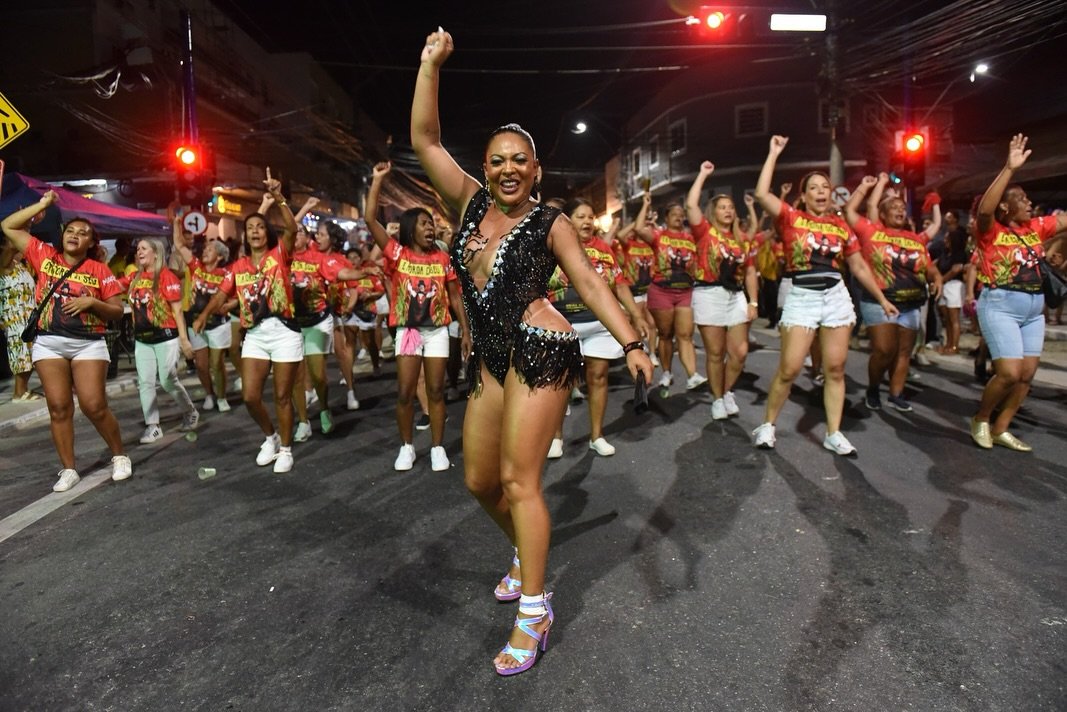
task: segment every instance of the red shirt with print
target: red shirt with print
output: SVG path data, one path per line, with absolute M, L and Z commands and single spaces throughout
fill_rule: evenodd
M 42 308 L 38 321 L 39 333 L 82 339 L 102 339 L 106 329 L 106 323 L 88 310 L 75 315 L 65 314 L 61 309 L 65 303 L 82 296 L 90 296 L 103 301 L 122 293 L 122 287 L 106 264 L 88 258 L 58 287 L 50 298 L 49 303 Z M 72 265 L 68 265 L 60 252 L 51 245 L 31 236 L 25 252 L 26 261 L 33 269 L 36 275 L 35 298 L 39 304 L 54 282 L 59 280 Z
M 361 279 L 343 282 L 348 289 L 356 292 L 357 302 L 354 309 L 361 312 L 363 317 L 377 315 L 376 301 L 385 293 L 385 285 L 379 274 L 365 273 Z M 377 264 L 373 261 L 367 261 L 360 264 L 359 269 L 367 270 L 376 268 Z
M 341 270 L 350 267 L 347 259 L 335 253 L 325 253 L 315 248 L 308 248 L 293 255 L 290 271 L 297 322 L 302 326 L 310 326 L 322 320 L 330 308 L 330 285 L 336 283 Z
M 268 251 L 257 266 L 253 264 L 251 258 L 247 256 L 238 259 L 231 267 L 231 271 L 220 286 L 220 291 L 232 298 L 236 293 L 241 326 L 247 329 L 272 316 L 292 321 L 294 313 L 291 284 L 288 265 L 292 258 L 280 240 L 276 247 Z
M 385 271 L 391 282 L 392 292 L 390 302 L 389 326 L 438 327 L 450 324 L 449 300 L 446 284 L 457 279 L 447 252 L 439 250 L 421 254 L 401 245 L 396 239 L 390 238 L 383 252 L 385 260 Z
M 929 236 L 924 232 L 918 233 L 903 229 L 889 228 L 880 223 L 870 221 L 865 217 L 861 217 L 854 229 L 861 245 L 861 250 L 879 288 L 890 302 L 910 308 L 923 305 L 927 297 L 926 284 L 926 272 L 931 260 L 928 250 Z M 861 296 L 862 301 L 875 302 L 876 298 L 864 289 Z
M 187 323 L 191 324 L 204 310 L 231 271 L 225 267 L 206 268 L 200 260 L 195 257 L 188 265 L 192 281 L 192 302 L 187 315 Z M 213 314 L 206 322 L 206 328 L 210 329 L 221 325 L 226 319 L 225 314 Z
M 704 218 L 697 225 L 693 226 L 693 234 L 697 242 L 696 258 L 690 262 L 690 273 L 697 286 L 721 286 L 731 291 L 742 291 L 747 267 L 753 263 L 753 253 L 749 242 L 745 240 L 738 240 L 732 232 L 725 235 Z
M 817 216 L 797 209 L 783 202 L 781 211 L 776 222 L 785 257 L 787 277 L 793 277 L 797 273 L 843 271 L 845 259 L 860 250 L 859 241 L 843 219 L 835 215 Z
M 598 320 L 596 316 L 585 304 L 563 270 L 558 265 L 548 283 L 548 296 L 556 308 L 572 323 L 584 323 Z M 609 245 L 600 238 L 593 237 L 588 242 L 582 242 L 582 246 L 590 262 L 603 281 L 612 288 L 620 282 L 625 283 L 625 279 L 621 270 Z
M 658 286 L 679 289 L 687 289 L 692 287 L 692 279 L 689 273 L 689 264 L 695 256 L 696 244 L 692 235 L 687 231 L 676 231 L 668 229 L 654 229 L 652 245 L 655 255 L 652 273 L 652 282 Z
M 129 277 L 128 300 L 132 310 L 132 318 L 136 340 L 148 343 L 154 343 L 178 337 L 177 328 L 171 302 L 182 302 L 182 288 L 181 281 L 174 272 L 164 267 L 159 274 L 158 286 L 153 273 L 139 271 Z
M 1044 255 L 1043 242 L 1056 233 L 1057 219 L 1055 215 L 1031 219 L 1021 227 L 1013 228 L 1002 224 L 994 220 L 987 231 L 976 236 L 976 251 L 977 277 L 984 285 L 1029 292 L 1041 292 L 1043 278 L 1038 269 L 1038 259 Z
M 632 238 L 623 242 L 616 242 L 616 255 L 622 254 L 623 258 L 618 260 L 627 283 L 630 285 L 632 293 L 636 296 L 644 295 L 652 281 L 652 274 L 655 261 L 655 252 L 651 245 L 638 238 Z

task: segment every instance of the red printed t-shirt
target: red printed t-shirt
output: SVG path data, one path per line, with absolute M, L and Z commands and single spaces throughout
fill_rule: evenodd
M 242 327 L 249 329 L 268 317 L 275 316 L 283 320 L 292 320 L 294 312 L 288 264 L 292 259 L 280 241 L 277 246 L 266 253 L 257 268 L 248 256 L 239 259 L 231 266 L 231 272 L 219 287 L 229 297 L 237 296 L 240 322 Z
M 854 229 L 860 243 L 863 256 L 871 270 L 878 287 L 890 302 L 911 308 L 920 306 L 926 301 L 926 272 L 931 260 L 927 248 L 929 238 L 925 232 L 917 233 L 902 229 L 890 228 L 861 216 Z M 864 289 L 860 298 L 869 303 L 877 300 Z
M 679 231 L 654 229 L 652 245 L 655 255 L 652 274 L 652 281 L 656 286 L 680 289 L 692 288 L 692 279 L 688 272 L 688 264 L 695 256 L 696 244 L 691 234 L 687 231 Z
M 793 277 L 795 273 L 812 272 L 830 272 L 843 270 L 845 259 L 860 250 L 859 242 L 844 220 L 834 215 L 817 216 L 796 209 L 783 202 L 776 224 L 782 240 L 786 266 L 786 276 Z
M 623 255 L 618 261 L 623 270 L 623 274 L 634 295 L 639 296 L 645 294 L 652 281 L 652 273 L 655 260 L 655 252 L 651 245 L 638 238 L 633 238 L 623 242 L 617 242 L 616 255 Z
M 187 316 L 187 323 L 191 324 L 204 310 L 230 272 L 224 267 L 206 268 L 199 259 L 195 258 L 188 265 L 192 283 L 192 300 Z M 222 314 L 213 314 L 206 322 L 206 328 L 210 329 L 221 325 L 227 318 Z
M 42 310 L 38 323 L 40 333 L 83 339 L 103 339 L 106 323 L 87 309 L 76 315 L 65 314 L 61 309 L 64 304 L 78 297 L 89 296 L 104 301 L 122 293 L 122 288 L 107 265 L 88 258 L 58 287 Z M 52 245 L 31 237 L 25 253 L 26 260 L 36 273 L 35 299 L 39 304 L 54 282 L 59 280 L 72 265 L 68 265 L 61 254 Z
M 132 311 L 135 339 L 147 343 L 155 343 L 177 337 L 177 325 L 170 302 L 180 302 L 182 298 L 182 285 L 176 274 L 168 268 L 163 268 L 159 274 L 158 287 L 156 289 L 154 274 L 149 272 L 139 272 L 131 276 L 128 291 L 128 298 Z
M 596 315 L 587 307 L 563 270 L 558 265 L 548 283 L 548 296 L 558 310 L 572 323 L 584 323 L 597 321 Z M 590 262 L 603 281 L 610 287 L 626 281 L 609 245 L 599 238 L 595 237 L 581 244 Z
M 739 291 L 743 289 L 747 265 L 752 264 L 752 249 L 747 241 L 739 240 L 731 233 L 725 235 L 705 219 L 692 228 L 697 244 L 695 259 L 690 262 L 690 273 L 697 286 L 721 286 L 732 291 Z
M 449 300 L 446 284 L 457 279 L 447 253 L 439 250 L 421 254 L 401 245 L 397 240 L 390 238 L 383 252 L 385 259 L 385 271 L 392 283 L 392 292 L 390 303 L 389 325 L 411 327 L 438 327 L 450 324 Z
M 987 231 L 976 236 L 977 274 L 979 280 L 986 285 L 1028 292 L 1041 292 L 1042 276 L 1038 270 L 1038 259 L 1044 255 L 1043 242 L 1056 233 L 1057 219 L 1054 215 L 1032 219 L 1019 228 L 1012 228 L 994 220 Z
M 347 259 L 334 253 L 325 253 L 315 248 L 309 248 L 293 255 L 290 271 L 297 322 L 302 327 L 310 326 L 321 321 L 330 308 L 329 300 L 330 296 L 329 285 L 335 283 L 341 270 L 350 267 Z
M 385 291 L 385 286 L 380 276 L 372 273 L 365 273 L 363 277 L 357 280 L 351 280 L 344 283 L 347 288 L 356 292 L 357 303 L 354 309 L 361 312 L 363 317 L 377 315 L 376 301 Z M 360 264 L 360 269 L 374 269 L 377 265 L 372 260 Z

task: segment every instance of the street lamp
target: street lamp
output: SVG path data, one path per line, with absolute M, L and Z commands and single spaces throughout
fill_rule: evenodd
M 588 125 L 583 121 L 577 121 L 574 126 L 571 130 L 573 134 L 581 134 L 585 133 L 588 129 Z
M 976 75 L 983 75 L 987 73 L 989 69 L 989 65 L 983 62 L 976 65 L 974 69 L 971 73 L 969 78 L 971 83 L 974 83 L 976 79 Z

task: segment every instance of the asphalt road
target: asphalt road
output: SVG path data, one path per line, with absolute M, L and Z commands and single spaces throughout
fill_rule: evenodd
M 340 388 L 333 388 L 337 432 L 295 447 L 296 467 L 286 476 L 253 465 L 260 438 L 242 408 L 207 415 L 195 443 L 171 433 L 159 444 L 130 447 L 135 475 L 128 482 L 81 486 L 61 501 L 48 493 L 57 468 L 45 423 L 4 431 L 0 444 L 0 517 L 6 527 L 51 502 L 59 507 L 0 542 L 0 710 L 76 710 L 1062 710 L 1067 708 L 1067 528 L 1064 391 L 1038 384 L 1018 419 L 1016 433 L 1035 447 L 1033 455 L 974 447 L 965 428 L 980 392 L 965 373 L 932 369 L 910 387 L 915 413 L 867 412 L 861 402 L 866 354 L 852 352 L 844 430 L 860 452 L 851 460 L 824 451 L 819 392 L 802 376 L 780 419 L 777 451 L 756 451 L 749 444 L 777 358 L 775 340 L 762 337 L 768 347 L 752 353 L 738 396 L 742 414 L 726 422 L 711 422 L 707 393 L 653 394 L 648 415 L 629 413 L 627 379 L 615 370 L 606 433 L 619 453 L 602 459 L 587 450 L 586 405 L 577 403 L 566 423 L 565 458 L 548 464 L 544 485 L 554 525 L 548 578 L 557 616 L 547 653 L 533 670 L 510 680 L 495 676 L 490 661 L 505 640 L 516 605 L 497 603 L 490 594 L 510 558 L 510 548 L 463 488 L 460 436 L 463 403 L 451 403 L 446 445 L 454 467 L 444 474 L 429 471 L 429 432 L 417 433 L 415 470 L 396 474 L 392 364 L 381 379 L 360 383 L 361 411 L 346 413 Z M 106 459 L 100 438 L 79 418 L 77 440 L 82 474 Z M 112 399 L 130 443 L 141 433 L 136 393 L 131 389 Z M 165 397 L 164 429 L 174 431 L 178 412 Z M 200 466 L 214 467 L 217 475 L 201 480 Z

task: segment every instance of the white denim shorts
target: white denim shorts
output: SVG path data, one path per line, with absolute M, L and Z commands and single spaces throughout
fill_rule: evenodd
M 232 329 L 229 321 L 224 321 L 223 323 L 215 327 L 208 329 L 201 333 L 198 333 L 189 328 L 188 331 L 189 340 L 194 351 L 200 350 L 204 348 L 208 348 L 216 350 L 227 350 L 232 344 Z
M 777 309 L 784 309 L 785 301 L 793 286 L 792 278 L 788 277 L 783 277 L 779 283 L 779 290 L 777 296 Z
M 693 292 L 692 303 L 694 322 L 697 326 L 703 326 L 730 327 L 747 322 L 747 297 L 743 291 L 731 291 L 721 286 L 696 286 Z
M 610 359 L 620 358 L 624 356 L 623 348 L 600 321 L 592 321 L 591 322 L 573 323 L 572 326 L 579 339 L 582 355 L 589 358 Z
M 794 283 L 787 296 L 779 324 L 783 328 L 798 326 L 813 330 L 819 327 L 831 327 L 852 326 L 857 320 L 850 293 L 842 279 L 835 286 L 821 291 L 799 287 Z
M 242 348 L 242 358 L 252 358 L 281 363 L 298 362 L 304 360 L 302 334 L 292 330 L 276 317 L 268 317 L 246 332 Z
M 414 328 L 398 327 L 395 340 L 397 356 L 418 356 L 430 358 L 449 358 L 450 344 L 447 325 L 438 327 L 418 327 Z
M 964 283 L 960 280 L 951 280 L 943 283 L 941 295 L 938 301 L 938 305 L 950 308 L 961 309 L 963 305 Z
M 100 360 L 110 362 L 110 356 L 104 339 L 84 339 L 67 337 L 51 334 L 42 334 L 33 342 L 31 359 L 35 363 L 41 360 L 61 358 L 69 361 L 78 360 Z
M 329 315 L 319 322 L 311 326 L 301 328 L 304 355 L 325 355 L 333 352 L 333 317 Z

